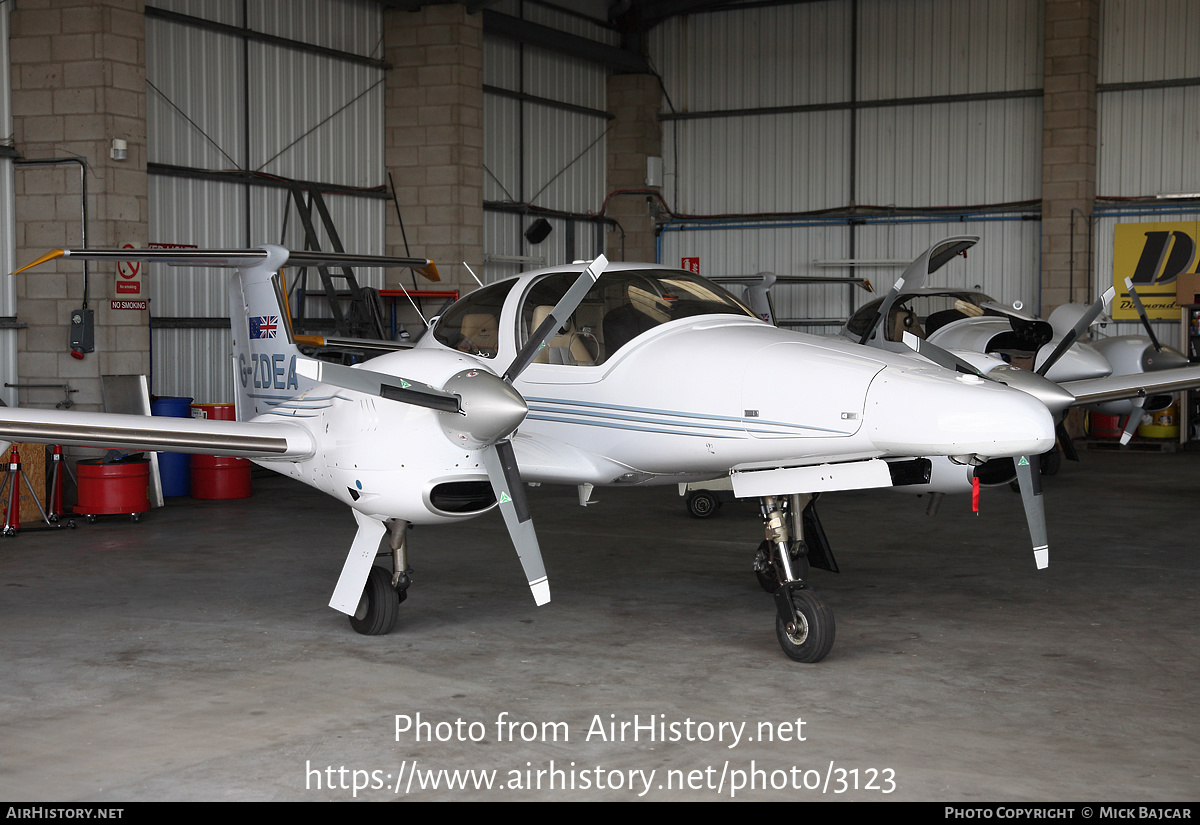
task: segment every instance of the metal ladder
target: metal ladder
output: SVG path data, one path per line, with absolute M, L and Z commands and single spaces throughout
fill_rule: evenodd
M 386 337 L 385 315 L 382 301 L 376 290 L 360 285 L 350 267 L 317 266 L 323 291 L 310 291 L 303 286 L 307 283 L 307 266 L 300 269 L 294 287 L 296 298 L 293 308 L 293 329 L 300 334 L 328 332 L 331 326 L 339 336 L 382 339 Z M 297 180 L 288 183 L 289 203 L 294 205 L 304 233 L 304 249 L 311 251 L 321 251 L 320 240 L 314 220 L 314 210 L 334 251 L 340 253 L 345 251 L 321 192 L 315 189 L 307 189 Z M 333 319 L 307 315 L 309 298 L 324 298 Z M 285 211 L 284 233 L 288 219 Z

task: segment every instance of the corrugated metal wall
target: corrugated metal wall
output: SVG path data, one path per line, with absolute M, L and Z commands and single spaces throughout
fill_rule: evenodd
M 854 230 L 843 220 L 796 216 L 781 221 L 763 217 L 743 229 L 730 230 L 688 221 L 668 228 L 661 242 L 661 259 L 668 263 L 699 254 L 704 274 L 774 271 L 795 274 L 851 275 L 852 270 L 816 266 L 815 260 L 913 257 L 945 234 L 975 233 L 984 237 L 961 274 L 1000 300 L 1037 300 L 1040 238 L 1038 224 L 1013 215 L 987 215 L 996 206 L 1039 199 L 1041 156 L 1042 5 L 1036 0 L 832 0 L 672 18 L 655 30 L 650 51 L 666 87 L 664 110 L 679 116 L 664 121 L 665 196 L 676 214 L 707 216 L 800 213 L 865 206 L 909 211 L 892 217 L 872 217 Z M 839 287 L 789 287 L 777 289 L 776 308 L 782 318 L 841 318 L 871 297 Z M 887 286 L 901 270 L 876 269 L 862 273 Z M 961 217 L 936 217 L 935 209 L 957 207 Z
M 977 231 L 984 241 L 952 275 L 1005 300 L 1021 299 L 1037 306 L 1040 226 L 1025 213 L 995 214 L 994 207 L 1040 198 L 1043 5 L 1038 0 L 830 0 L 675 17 L 653 30 L 650 56 L 664 83 L 664 197 L 679 216 L 742 216 L 736 228 L 694 222 L 669 224 L 661 239 L 661 260 L 699 255 L 706 273 L 780 272 L 850 274 L 853 270 L 816 266 L 826 259 L 911 257 L 941 235 Z M 375 69 L 289 52 L 159 20 L 148 20 L 148 76 L 164 93 L 149 92 L 152 161 L 209 168 L 265 165 L 267 171 L 363 186 L 380 182 L 382 87 Z M 1104 0 L 1102 10 L 1100 133 L 1099 194 L 1113 198 L 1199 190 L 1200 86 L 1182 81 L 1200 77 L 1200 56 L 1188 47 L 1200 38 L 1200 9 L 1186 0 Z M 515 94 L 601 111 L 605 108 L 605 70 L 595 64 L 484 35 L 485 202 L 509 202 L 578 215 L 597 210 L 605 197 L 605 118 Z M 283 196 L 227 184 L 165 179 L 152 186 L 152 239 L 234 244 L 279 237 Z M 306 1 L 301 9 L 251 3 L 251 27 L 361 54 L 378 53 L 378 11 L 369 3 Z M 596 253 L 597 226 L 553 216 L 550 239 L 533 248 L 521 235 L 534 216 L 489 208 L 485 214 L 485 253 L 492 256 L 541 256 L 551 264 Z M 842 287 L 781 289 L 778 308 L 784 317 L 842 318 L 868 297 Z M 187 274 L 155 294 L 157 312 L 219 316 L 223 311 L 223 290 Z M 595 22 L 536 4 L 509 0 L 491 8 L 609 44 L 616 34 Z M 341 223 L 363 228 L 354 248 L 382 249 L 382 204 L 346 199 Z M 241 2 L 168 1 L 167 8 L 241 26 Z M 1100 216 L 1095 229 L 1091 268 L 1098 286 L 1111 274 L 1112 217 Z M 854 228 L 810 213 L 863 205 L 884 210 Z M 489 280 L 519 271 L 519 265 L 492 263 L 481 273 Z M 249 146 L 245 146 L 243 107 L 247 87 L 252 120 Z M 886 285 L 899 269 L 865 272 Z M 753 218 L 764 213 L 786 213 L 787 222 Z M 188 124 L 164 96 L 200 125 Z M 934 213 L 955 206 L 953 218 Z M 1135 82 L 1152 88 L 1112 87 Z
M 1200 54 L 1194 46 L 1200 39 L 1200 4 L 1183 0 L 1106 0 L 1102 3 L 1098 108 L 1099 140 L 1097 192 L 1101 198 L 1155 198 L 1160 194 L 1200 193 L 1200 64 Z M 1165 200 L 1159 205 L 1141 204 L 1134 210 L 1115 203 L 1099 210 L 1094 229 L 1094 290 L 1104 290 L 1112 283 L 1114 228 L 1117 223 L 1186 221 L 1200 219 L 1200 208 L 1181 206 L 1177 201 Z M 1158 333 L 1165 342 L 1178 343 L 1178 323 L 1157 322 Z M 1114 334 L 1138 333 L 1142 330 L 1136 322 L 1116 323 Z
M 484 34 L 484 165 L 484 198 L 486 202 L 526 204 L 535 208 L 578 215 L 599 210 L 605 195 L 605 134 L 610 122 L 598 114 L 568 109 L 537 100 L 520 100 L 492 89 L 603 112 L 606 105 L 606 69 L 583 60 Z M 547 240 L 535 246 L 524 240 L 523 231 L 538 215 L 486 209 L 484 221 L 484 255 L 542 257 L 550 266 L 601 252 L 593 225 L 576 219 L 573 244 L 568 239 L 567 218 L 547 214 L 553 230 Z M 610 45 L 617 41 L 614 33 L 592 21 L 542 6 L 511 1 L 494 6 L 497 11 Z M 488 281 L 514 274 L 533 265 L 488 262 L 481 277 Z
M 152 163 L 209 170 L 243 170 L 357 188 L 383 184 L 383 69 L 324 55 L 252 41 L 178 22 L 147 16 L 148 158 Z M 294 209 L 289 210 L 285 189 L 154 174 L 150 175 L 150 242 L 235 247 L 268 243 L 303 246 Z M 324 47 L 375 57 L 382 55 L 382 23 L 379 7 L 372 2 L 315 0 L 284 4 L 247 4 L 248 20 L 242 21 L 242 3 L 171 0 L 158 4 L 164 9 Z M 212 358 L 211 353 L 229 353 L 228 332 L 208 329 L 155 329 L 153 392 L 222 401 L 233 400 L 228 358 Z M 152 311 L 156 317 L 224 317 L 227 312 L 224 274 L 208 270 L 159 268 L 147 277 Z M 383 253 L 384 202 L 376 199 L 325 195 L 345 249 L 363 252 Z M 382 286 L 382 272 L 359 272 L 361 283 Z

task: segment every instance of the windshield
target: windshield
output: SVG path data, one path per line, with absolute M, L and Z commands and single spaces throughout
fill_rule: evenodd
M 488 358 L 495 358 L 499 343 L 499 319 L 505 299 L 515 284 L 515 280 L 508 280 L 486 286 L 462 298 L 441 316 L 433 333 L 436 340 L 446 346 L 468 353 Z
M 587 294 L 576 310 L 535 359 L 535 363 L 570 364 L 588 366 L 602 363 L 639 334 L 669 321 L 702 315 L 731 314 L 758 318 L 751 310 L 719 286 L 686 272 L 670 270 L 631 270 L 605 273 Z M 572 272 L 547 275 L 533 284 L 525 297 L 520 316 L 520 344 L 546 318 L 579 275 Z

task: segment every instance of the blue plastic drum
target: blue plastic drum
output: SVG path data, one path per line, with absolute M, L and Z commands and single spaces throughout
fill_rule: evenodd
M 163 497 L 188 496 L 191 490 L 191 454 L 160 452 L 158 458 Z M 192 398 L 176 397 L 156 397 L 151 402 L 152 415 L 167 417 L 190 418 Z

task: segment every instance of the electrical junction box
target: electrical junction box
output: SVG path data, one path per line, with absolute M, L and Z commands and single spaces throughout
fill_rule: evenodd
M 71 312 L 70 337 L 70 346 L 72 350 L 83 352 L 94 352 L 94 311 L 90 309 L 76 309 Z

